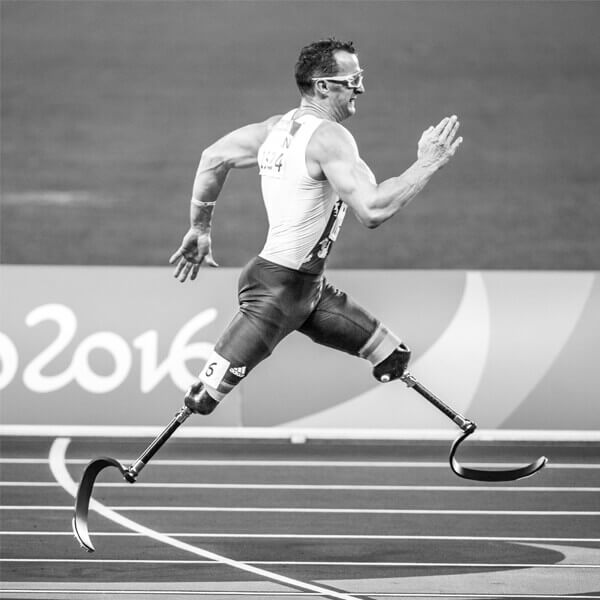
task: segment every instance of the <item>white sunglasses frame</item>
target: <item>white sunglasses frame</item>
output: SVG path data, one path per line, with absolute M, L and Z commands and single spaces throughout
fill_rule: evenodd
M 310 79 L 313 81 L 329 81 L 346 84 L 349 89 L 357 89 L 363 86 L 363 74 L 364 70 L 362 69 L 360 70 L 345 76 L 326 76 L 314 77 Z M 354 85 L 350 82 L 358 77 L 359 81 L 358 85 Z

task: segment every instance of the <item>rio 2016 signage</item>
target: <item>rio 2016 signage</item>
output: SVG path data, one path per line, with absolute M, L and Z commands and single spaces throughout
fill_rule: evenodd
M 183 285 L 173 279 L 171 269 L 159 268 L 63 266 L 32 266 L 2 265 L 0 269 L 0 420 L 1 424 L 53 425 L 66 424 L 89 425 L 160 425 L 171 411 L 180 408 L 185 391 L 196 379 L 221 332 L 237 309 L 235 286 L 239 270 L 225 269 L 203 272 L 204 277 L 194 285 Z M 216 419 L 202 421 L 203 425 L 239 425 L 239 411 L 234 415 L 228 405 Z
M 203 368 L 217 339 L 237 309 L 237 269 L 209 269 L 190 285 L 173 281 L 170 269 L 123 267 L 49 267 L 1 266 L 0 271 L 0 421 L 4 424 L 99 424 L 152 425 L 165 423 L 165 411 L 180 408 L 184 392 Z M 600 428 L 600 412 L 595 410 L 596 358 L 600 352 L 600 336 L 590 336 L 600 319 L 600 280 L 597 273 L 337 271 L 329 273 L 330 280 L 374 313 L 414 350 L 410 370 L 459 410 L 475 419 L 482 428 Z M 436 414 L 400 382 L 378 385 L 367 362 L 313 343 L 302 335 L 291 335 L 280 344 L 275 352 L 240 383 L 212 415 L 196 421 L 204 425 L 324 427 L 423 428 L 448 427 L 447 418 Z M 553 395 L 569 396 L 569 403 L 552 401 Z
M 134 338 L 130 343 L 114 331 L 98 331 L 82 339 L 71 352 L 69 365 L 57 374 L 48 375 L 43 372 L 57 359 L 66 352 L 76 336 L 78 324 L 76 314 L 70 307 L 63 304 L 44 304 L 30 311 L 25 318 L 25 324 L 32 328 L 44 322 L 54 323 L 58 328 L 57 336 L 22 368 L 22 381 L 28 390 L 40 394 L 58 391 L 74 381 L 85 391 L 94 394 L 104 394 L 116 390 L 129 376 L 135 358 L 139 359 L 140 373 L 139 390 L 144 393 L 150 393 L 167 375 L 180 390 L 186 389 L 196 377 L 188 370 L 187 363 L 192 359 L 207 359 L 213 347 L 212 343 L 191 341 L 198 332 L 215 321 L 218 312 L 213 308 L 204 310 L 185 323 L 174 336 L 166 357 L 159 358 L 159 333 L 155 330 L 148 330 Z M 17 375 L 19 368 L 19 354 L 16 344 L 5 334 L 0 331 L 0 390 L 8 387 Z M 112 358 L 113 368 L 110 373 L 97 373 L 90 363 L 90 355 L 97 351 L 103 352 Z

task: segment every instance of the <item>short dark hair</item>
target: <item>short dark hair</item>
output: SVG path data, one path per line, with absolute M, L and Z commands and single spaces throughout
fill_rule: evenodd
M 322 40 L 311 43 L 302 48 L 297 62 L 295 66 L 295 77 L 296 83 L 302 95 L 308 94 L 312 96 L 313 90 L 313 86 L 312 77 L 324 76 L 337 74 L 338 66 L 334 54 L 338 51 L 345 51 L 355 55 L 356 51 L 352 41 L 342 42 L 332 37 L 327 39 Z

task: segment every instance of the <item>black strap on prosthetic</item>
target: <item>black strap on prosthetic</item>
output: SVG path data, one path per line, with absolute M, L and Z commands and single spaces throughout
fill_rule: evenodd
M 463 432 L 452 444 L 449 459 L 450 467 L 456 475 L 466 479 L 494 482 L 518 480 L 532 475 L 544 467 L 547 462 L 547 458 L 543 456 L 532 463 L 517 468 L 505 470 L 489 470 L 464 467 L 457 460 L 455 455 L 460 444 L 476 430 L 476 424 L 462 416 L 447 405 L 415 379 L 410 373 L 406 372 L 400 378 L 407 386 L 413 389 L 459 426 Z

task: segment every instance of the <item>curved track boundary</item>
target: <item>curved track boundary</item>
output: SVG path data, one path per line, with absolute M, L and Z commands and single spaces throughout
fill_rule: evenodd
M 90 509 L 110 520 L 126 528 L 151 538 L 157 541 L 204 558 L 247 572 L 272 581 L 298 589 L 316 593 L 323 597 L 334 598 L 341 600 L 360 600 L 353 596 L 290 578 L 228 558 L 181 541 L 151 529 L 121 515 L 95 500 L 91 500 Z M 75 497 L 77 492 L 77 486 L 67 470 L 65 461 L 66 451 L 70 442 L 70 438 L 56 438 L 51 447 L 49 455 L 49 467 L 56 480 L 71 496 Z

